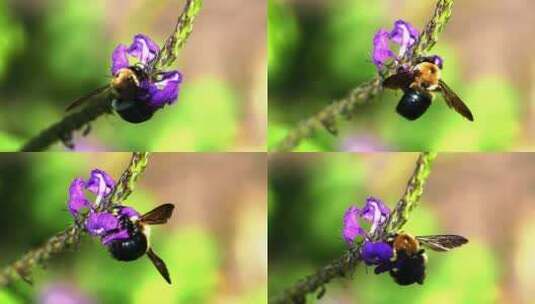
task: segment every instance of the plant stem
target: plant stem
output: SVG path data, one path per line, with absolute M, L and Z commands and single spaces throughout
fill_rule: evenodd
M 292 287 L 288 289 L 278 297 L 270 300 L 269 303 L 274 304 L 301 304 L 306 303 L 306 294 L 318 292 L 317 298 L 321 298 L 325 291 L 325 285 L 333 279 L 341 277 L 345 277 L 353 272 L 355 268 L 360 262 L 360 246 L 356 246 L 351 248 L 343 255 L 320 269 L 315 273 L 306 277 L 298 282 Z
M 319 129 L 323 127 L 333 134 L 337 134 L 336 123 L 337 118 L 343 116 L 349 119 L 355 111 L 356 106 L 370 100 L 378 94 L 382 88 L 381 83 L 379 78 L 375 78 L 362 84 L 351 91 L 349 95 L 345 98 L 334 102 L 315 115 L 299 123 L 298 127 L 288 133 L 281 143 L 273 151 L 280 152 L 290 151 L 299 145 L 302 140 L 311 136 Z
M 58 141 L 63 141 L 68 146 L 74 132 L 86 126 L 91 122 L 104 114 L 112 112 L 111 101 L 109 98 L 102 98 L 97 101 L 91 103 L 78 112 L 73 113 L 68 115 L 58 122 L 52 125 L 28 141 L 20 150 L 21 152 L 38 151 L 43 151 L 53 144 Z
M 404 226 L 408 220 L 410 212 L 416 207 L 419 202 L 424 189 L 425 184 L 431 171 L 433 162 L 436 157 L 436 153 L 424 152 L 420 154 L 416 163 L 416 167 L 406 187 L 404 195 L 396 205 L 395 209 L 392 212 L 389 217 L 382 235 L 399 231 Z
M 131 159 L 130 163 L 127 169 L 124 171 L 112 193 L 111 198 L 109 201 L 112 204 L 120 204 L 125 201 L 134 189 L 135 183 L 139 177 L 145 169 L 148 163 L 149 152 L 134 152 Z M 105 210 L 110 207 L 106 205 L 108 204 L 103 204 Z

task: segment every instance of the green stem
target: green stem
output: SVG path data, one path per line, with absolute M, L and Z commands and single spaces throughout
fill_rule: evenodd
M 381 234 L 383 235 L 399 231 L 404 226 L 408 220 L 410 212 L 417 206 L 423 193 L 424 187 L 430 173 L 434 159 L 436 158 L 436 153 L 424 152 L 419 155 L 416 165 L 416 167 L 406 187 L 404 194 L 397 204 L 395 208 L 392 212 L 388 220 L 384 230 Z
M 381 86 L 379 78 L 375 78 L 362 84 L 351 91 L 349 95 L 345 98 L 334 102 L 313 116 L 300 123 L 297 128 L 289 132 L 287 136 L 282 141 L 273 151 L 280 152 L 290 151 L 299 145 L 301 141 L 313 135 L 318 130 L 324 127 L 332 134 L 337 134 L 336 122 L 338 118 L 342 116 L 348 119 L 355 113 L 356 106 L 372 99 L 380 92 Z
M 104 114 L 112 112 L 111 100 L 107 98 L 102 98 L 97 101 L 91 103 L 78 112 L 73 113 L 68 115 L 58 122 L 52 125 L 38 134 L 38 135 L 30 139 L 20 150 L 21 152 L 38 151 L 44 151 L 56 142 L 61 141 L 69 146 L 74 132 L 88 125 L 88 124 Z

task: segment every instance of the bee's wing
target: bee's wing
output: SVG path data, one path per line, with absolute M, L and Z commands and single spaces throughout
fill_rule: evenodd
M 461 236 L 457 235 L 432 235 L 428 236 L 416 236 L 416 238 L 422 245 L 427 247 L 435 251 L 444 252 L 454 248 L 458 247 L 467 243 L 468 241 L 467 239 Z
M 389 77 L 383 81 L 383 85 L 385 88 L 394 89 L 401 89 L 408 88 L 410 85 L 414 80 L 414 73 L 410 71 L 404 71 L 406 72 L 401 72 L 393 75 Z
M 444 81 L 439 80 L 439 89 L 443 96 L 445 101 L 449 107 L 454 109 L 457 112 L 472 122 L 474 120 L 473 116 L 471 112 L 464 102 L 461 100 L 459 96 L 450 89 Z
M 141 221 L 146 224 L 152 225 L 163 224 L 167 222 L 168 220 L 172 215 L 174 209 L 174 205 L 172 204 L 164 204 L 157 207 L 152 210 L 141 216 L 140 221 Z
M 110 84 L 105 86 L 101 87 L 100 87 L 83 96 L 78 98 L 71 103 L 67 106 L 66 111 L 69 111 L 81 105 L 85 102 L 93 97 L 105 92 L 111 88 Z
M 171 285 L 171 281 L 169 273 L 167 268 L 164 262 L 160 257 L 155 254 L 153 250 L 149 247 L 147 253 L 147 255 L 156 268 L 165 280 Z

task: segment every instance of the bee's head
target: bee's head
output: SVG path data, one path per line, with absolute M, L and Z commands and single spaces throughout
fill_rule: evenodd
M 135 72 L 130 68 L 123 68 L 118 71 L 112 81 L 111 85 L 116 89 L 122 89 L 133 84 L 136 86 L 139 86 L 139 80 Z

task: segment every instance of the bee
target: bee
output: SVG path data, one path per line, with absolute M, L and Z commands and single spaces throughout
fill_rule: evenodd
M 473 116 L 470 110 L 460 98 L 441 78 L 441 73 L 442 65 L 435 63 L 435 57 L 423 57 L 416 60 L 415 64 L 410 70 L 401 70 L 383 81 L 383 87 L 391 89 L 399 89 L 403 90 L 404 94 L 398 104 L 396 110 L 400 115 L 409 120 L 415 120 L 422 116 L 430 106 L 431 102 L 434 97 L 433 92 L 439 92 L 448 106 L 470 121 L 474 120 Z
M 410 285 L 414 283 L 423 284 L 426 276 L 426 268 L 427 258 L 424 247 L 440 252 L 445 252 L 465 244 L 469 241 L 465 238 L 458 235 L 442 235 L 420 236 L 414 237 L 405 233 L 399 233 L 390 237 L 388 242 L 393 246 L 394 256 L 389 265 L 390 274 L 394 281 L 400 285 Z
M 138 63 L 138 64 L 119 70 L 110 83 L 91 92 L 90 93 L 75 100 L 66 108 L 67 112 L 81 105 L 90 99 L 98 95 L 106 93 L 111 95 L 113 108 L 123 119 L 131 123 L 140 123 L 148 120 L 153 116 L 155 109 L 144 102 L 137 100 L 136 96 L 140 96 L 143 93 L 140 85 L 143 81 L 147 81 L 151 77 L 151 72 L 152 67 L 143 65 Z
M 174 204 L 164 204 L 159 206 L 139 217 L 119 216 L 120 227 L 127 230 L 129 238 L 113 240 L 108 246 L 108 250 L 115 259 L 121 261 L 132 261 L 137 259 L 146 254 L 155 267 L 166 281 L 171 284 L 170 276 L 167 268 L 164 262 L 152 249 L 149 242 L 150 230 L 149 225 L 156 225 L 166 223 L 173 213 L 174 208 Z M 121 207 L 117 207 L 114 211 L 118 213 Z

